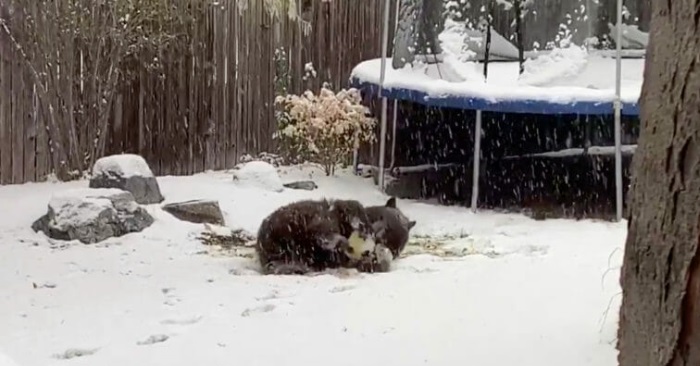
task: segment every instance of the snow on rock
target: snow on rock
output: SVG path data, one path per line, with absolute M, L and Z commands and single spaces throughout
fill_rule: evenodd
M 163 202 L 164 198 L 161 193 L 156 179 L 150 168 L 144 158 L 138 155 L 132 154 L 121 154 L 104 157 L 100 159 L 94 164 L 90 181 L 90 188 L 118 188 L 128 191 L 132 193 L 137 203 L 144 204 L 151 204 Z
M 206 223 L 218 225 L 224 225 L 225 221 L 221 210 L 218 201 L 214 200 L 191 200 L 183 202 L 172 203 L 162 206 L 162 209 L 181 220 L 196 223 Z
M 92 175 L 107 174 L 113 173 L 126 178 L 133 176 L 150 177 L 154 176 L 150 168 L 144 158 L 135 154 L 120 154 L 118 155 L 107 156 L 97 160 L 94 165 L 92 171 Z
M 241 165 L 234 173 L 233 178 L 240 186 L 254 187 L 275 192 L 281 192 L 284 190 L 284 186 L 277 170 L 273 165 L 263 161 L 252 161 Z
M 51 238 L 61 240 L 77 240 L 86 244 L 96 243 L 112 237 L 117 237 L 133 232 L 139 232 L 151 225 L 154 220 L 143 208 L 138 205 L 130 192 L 113 188 L 92 189 L 88 188 L 76 188 L 58 193 L 53 196 L 48 205 L 48 213 L 33 223 L 32 229 L 43 232 Z

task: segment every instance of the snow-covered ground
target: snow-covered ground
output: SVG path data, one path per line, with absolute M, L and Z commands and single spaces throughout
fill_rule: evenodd
M 145 206 L 157 221 L 147 230 L 93 245 L 52 242 L 30 230 L 31 222 L 44 214 L 52 193 L 88 185 L 86 181 L 0 186 L 0 350 L 22 366 L 69 365 L 112 366 L 271 365 L 426 365 L 533 366 L 556 365 L 616 366 L 615 339 L 619 301 L 618 271 L 625 234 L 625 223 L 559 220 L 535 221 L 520 215 L 485 212 L 474 214 L 467 209 L 402 200 L 398 204 L 410 218 L 418 221 L 405 257 L 396 261 L 390 274 L 365 274 L 338 272 L 313 276 L 260 276 L 252 259 L 215 252 L 195 239 L 204 226 L 180 222 L 155 205 Z M 318 170 L 285 167 L 284 182 L 309 178 L 310 173 L 320 188 L 315 191 L 273 191 L 234 183 L 231 172 L 213 172 L 187 177 L 158 177 L 166 203 L 201 198 L 219 200 L 229 226 L 255 232 L 262 219 L 278 206 L 306 197 L 356 198 L 366 204 L 381 204 L 387 199 L 368 180 L 343 172 L 337 177 L 326 177 Z

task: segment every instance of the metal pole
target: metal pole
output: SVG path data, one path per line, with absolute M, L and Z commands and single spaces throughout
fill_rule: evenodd
M 390 168 L 393 168 L 395 164 L 395 152 L 396 144 L 397 120 L 398 100 L 394 98 L 393 105 L 392 135 L 391 158 Z M 401 5 L 401 0 L 397 0 L 396 3 L 395 13 L 394 32 L 398 29 L 399 16 Z M 395 36 L 394 38 L 394 46 L 392 54 L 392 58 L 395 51 Z
M 473 212 L 477 212 L 477 207 L 479 187 L 479 176 L 480 150 L 481 134 L 482 118 L 482 111 L 477 109 L 476 114 L 476 118 L 474 138 L 474 146 L 473 169 L 473 179 L 472 188 L 471 207 Z
M 358 173 L 359 159 L 359 152 L 357 148 L 353 149 L 352 165 L 353 167 L 353 174 L 357 174 Z
M 386 140 L 387 118 L 387 98 L 382 96 L 385 80 L 388 43 L 389 17 L 390 7 L 390 0 L 385 0 L 382 41 L 382 45 L 380 79 L 379 95 L 382 97 L 381 114 L 380 143 L 378 183 L 381 191 L 384 192 L 384 173 Z
M 397 118 L 398 100 L 394 98 L 393 109 L 392 134 L 391 155 L 391 159 L 390 168 L 393 168 L 395 164 L 395 152 L 396 144 L 397 122 Z
M 622 107 L 621 98 L 621 52 L 622 24 L 622 16 L 623 0 L 617 0 L 617 16 L 616 39 L 616 78 L 615 91 L 614 114 L 614 127 L 615 149 L 615 171 L 616 193 L 616 218 L 618 222 L 622 219 L 623 205 L 622 168 L 621 139 L 621 111 Z

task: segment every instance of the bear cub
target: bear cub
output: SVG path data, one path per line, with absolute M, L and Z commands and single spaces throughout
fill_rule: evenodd
M 258 231 L 256 250 L 264 274 L 301 274 L 333 268 L 355 268 L 364 272 L 387 271 L 388 265 L 386 255 L 387 248 L 376 248 L 375 239 L 375 229 L 372 225 L 362 204 L 354 200 L 328 200 L 324 199 L 319 201 L 309 200 L 298 201 L 281 207 L 264 219 Z
M 397 206 L 395 197 L 391 197 L 385 205 L 369 206 L 365 208 L 370 221 L 374 226 L 377 233 L 378 242 L 390 250 L 394 259 L 398 258 L 408 242 L 410 231 L 415 225 L 416 221 L 409 220 Z

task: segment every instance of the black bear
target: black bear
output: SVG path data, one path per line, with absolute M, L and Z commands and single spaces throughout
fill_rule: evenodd
M 377 233 L 377 241 L 391 251 L 394 259 L 398 258 L 408 242 L 410 230 L 415 226 L 416 222 L 408 219 L 396 205 L 396 197 L 391 197 L 385 205 L 371 206 L 366 207 L 365 210 Z
M 375 229 L 372 225 L 362 204 L 354 200 L 323 200 L 318 201 L 306 200 L 296 202 L 280 207 L 263 220 L 258 231 L 256 250 L 264 274 L 304 274 L 309 272 L 341 267 L 352 268 L 365 272 L 387 271 L 391 258 L 386 259 L 384 252 L 389 249 L 375 246 Z

